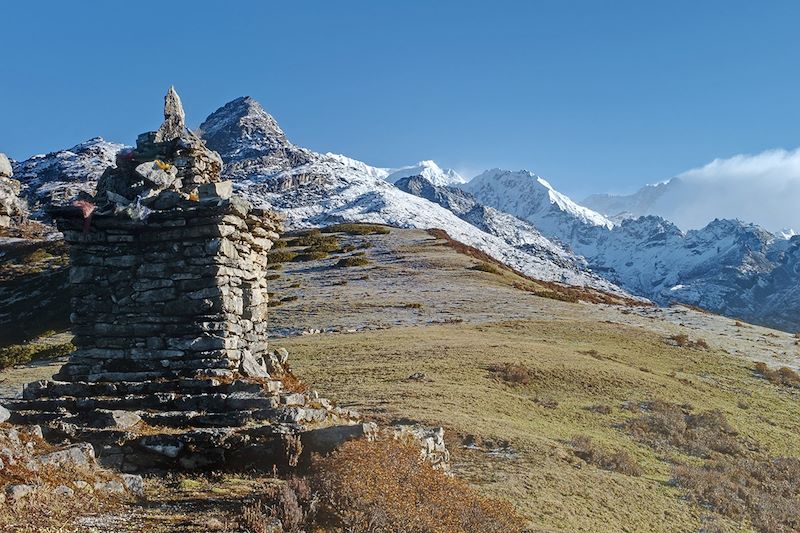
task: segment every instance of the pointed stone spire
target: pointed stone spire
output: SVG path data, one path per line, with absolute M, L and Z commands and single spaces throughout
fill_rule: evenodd
M 167 142 L 181 136 L 185 130 L 185 115 L 180 98 L 172 85 L 165 96 L 164 117 L 164 121 L 156 134 L 155 142 Z

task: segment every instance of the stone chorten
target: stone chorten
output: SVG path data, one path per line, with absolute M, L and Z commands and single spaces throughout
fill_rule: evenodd
M 286 351 L 267 349 L 267 253 L 276 237 L 280 222 L 273 216 L 232 195 L 232 183 L 220 180 L 221 158 L 185 127 L 183 110 L 177 93 L 171 87 L 165 99 L 164 123 L 158 131 L 139 135 L 135 149 L 122 151 L 100 179 L 95 197 L 52 212 L 70 248 L 71 319 L 76 349 L 53 380 L 27 384 L 21 400 L 10 402 L 14 423 L 43 423 L 52 437 L 88 440 L 97 446 L 99 459 L 128 471 L 168 468 L 198 468 L 235 462 L 240 468 L 253 463 L 264 467 L 296 463 L 301 447 L 300 435 L 312 430 L 356 427 L 357 413 L 337 408 L 325 399 L 285 390 Z

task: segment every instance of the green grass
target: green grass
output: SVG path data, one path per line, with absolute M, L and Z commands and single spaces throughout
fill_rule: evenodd
M 53 359 L 65 356 L 74 351 L 74 345 L 70 342 L 55 344 L 50 344 L 33 342 L 31 343 L 6 346 L 0 348 L 0 369 L 27 363 L 34 360 Z
M 278 264 L 294 260 L 298 254 L 295 252 L 283 249 L 279 249 L 270 251 L 268 255 L 268 263 Z
M 342 224 L 336 224 L 323 228 L 321 231 L 325 233 L 345 233 L 351 235 L 363 235 L 386 234 L 390 234 L 390 229 L 385 226 L 373 224 L 344 223 Z
M 733 522 L 686 500 L 684 490 L 672 484 L 674 463 L 696 464 L 699 459 L 678 448 L 663 453 L 634 438 L 624 427 L 642 412 L 625 408 L 658 398 L 678 405 L 690 404 L 696 413 L 718 409 L 738 434 L 757 443 L 764 454 L 800 457 L 798 400 L 787 387 L 776 386 L 753 374 L 751 363 L 714 349 L 687 348 L 667 344 L 664 337 L 622 324 L 569 320 L 511 321 L 490 324 L 413 327 L 329 337 L 305 337 L 279 341 L 291 352 L 295 370 L 314 387 L 334 399 L 346 400 L 358 409 L 387 420 L 406 418 L 445 427 L 459 473 L 491 495 L 509 498 L 540 529 L 578 531 L 622 531 L 634 524 L 641 531 L 698 531 L 707 516 L 730 528 Z M 460 441 L 467 436 L 489 449 L 505 441 L 517 454 L 510 460 L 460 448 Z M 490 364 L 525 365 L 526 383 L 507 383 L 488 370 Z M 587 437 L 602 453 L 597 467 L 576 456 L 572 443 L 576 435 Z M 641 477 L 607 470 L 617 455 L 641 468 Z M 420 371 L 428 377 L 423 383 L 405 378 Z M 747 398 L 749 409 L 739 408 L 742 398 Z
M 335 267 L 351 267 L 364 266 L 370 263 L 369 259 L 363 256 L 351 256 L 340 259 L 336 264 Z

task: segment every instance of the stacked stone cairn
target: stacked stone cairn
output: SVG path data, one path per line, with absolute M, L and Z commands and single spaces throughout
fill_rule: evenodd
M 76 349 L 53 380 L 27 384 L 22 399 L 6 402 L 13 423 L 42 425 L 48 438 L 94 443 L 100 463 L 128 472 L 223 467 L 272 469 L 297 465 L 303 449 L 330 444 L 371 431 L 372 426 L 361 423 L 357 414 L 297 387 L 287 391 L 284 383 L 292 383 L 285 349 L 270 350 L 267 343 L 267 253 L 280 230 L 278 218 L 232 195 L 231 182 L 220 181 L 221 158 L 186 128 L 179 96 L 171 88 L 166 98 L 164 123 L 159 130 L 138 136 L 136 148 L 118 153 L 116 167 L 108 168 L 99 182 L 96 196 L 51 212 L 70 249 L 71 319 Z
M 4 228 L 11 227 L 15 221 L 18 221 L 25 217 L 27 210 L 25 203 L 20 197 L 21 184 L 18 180 L 12 179 L 13 171 L 10 161 L 5 154 L 0 153 L 0 228 Z

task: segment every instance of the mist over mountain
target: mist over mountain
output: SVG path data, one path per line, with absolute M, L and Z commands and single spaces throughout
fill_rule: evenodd
M 663 183 L 647 185 L 631 195 L 596 194 L 584 199 L 585 205 L 609 217 L 618 219 L 646 215 L 657 215 L 669 219 L 683 229 L 699 229 L 715 218 L 738 219 L 758 224 L 773 232 L 800 229 L 800 211 L 797 207 L 800 202 L 800 149 L 790 150 L 770 150 L 754 155 L 739 155 L 724 159 L 716 159 L 704 166 L 686 171 Z

